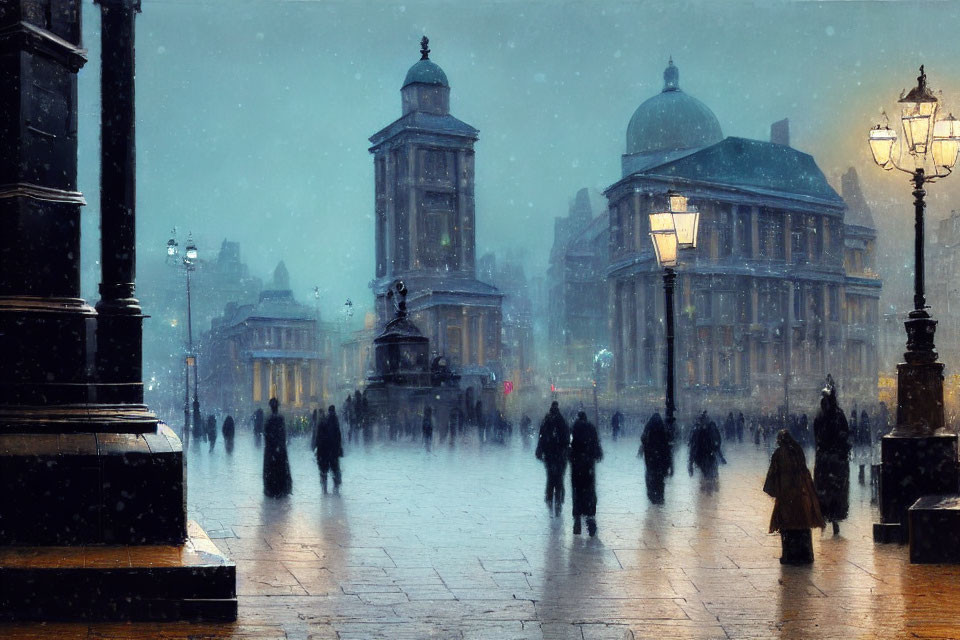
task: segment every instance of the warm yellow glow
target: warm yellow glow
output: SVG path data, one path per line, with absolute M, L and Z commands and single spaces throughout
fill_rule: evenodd
M 671 232 L 675 230 L 674 216 L 668 212 L 657 212 L 649 214 L 650 228 L 650 232 Z
M 937 101 L 924 101 L 922 102 L 903 102 L 901 117 L 905 133 L 908 150 L 913 154 L 922 156 L 927 153 L 932 126 L 938 105 Z
M 674 226 L 678 244 L 680 249 L 692 248 L 696 248 L 699 222 L 699 214 L 698 210 L 694 208 L 680 212 L 673 212 Z
M 678 249 L 677 236 L 675 231 L 662 231 L 649 233 L 653 243 L 658 264 L 662 267 L 676 267 L 678 262 L 677 257 Z
M 170 320 L 170 326 L 174 328 L 178 326 L 178 319 L 176 318 L 174 318 Z
M 885 126 L 878 125 L 869 132 L 869 143 L 875 162 L 882 167 L 886 167 L 891 161 L 891 154 L 893 146 L 897 138 L 896 132 Z
M 681 212 L 685 212 L 687 209 L 687 198 L 681 194 L 670 191 L 668 195 L 670 211 L 674 213 Z
M 935 166 L 951 169 L 956 163 L 960 146 L 960 122 L 950 114 L 947 118 L 937 121 L 934 126 L 933 141 L 931 149 Z

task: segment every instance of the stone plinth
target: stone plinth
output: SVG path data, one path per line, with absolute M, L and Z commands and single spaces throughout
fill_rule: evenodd
M 880 482 L 880 501 L 881 523 L 874 528 L 874 539 L 879 542 L 906 542 L 908 537 L 908 510 L 921 496 L 957 493 L 960 488 L 960 472 L 958 468 L 958 437 L 954 434 L 940 434 L 928 436 L 885 435 L 881 443 L 882 460 Z
M 910 557 L 911 563 L 938 564 L 960 564 L 960 495 L 931 495 L 920 498 L 909 509 Z
M 87 621 L 112 620 L 150 621 L 193 620 L 229 621 L 236 619 L 236 566 L 222 554 L 195 522 L 190 522 L 186 542 L 177 545 L 0 547 L 0 620 Z
M 0 545 L 173 544 L 180 544 L 186 537 L 185 483 L 182 448 L 179 439 L 165 424 L 160 423 L 153 433 L 34 433 L 0 434 L 0 486 L 7 487 L 0 495 Z

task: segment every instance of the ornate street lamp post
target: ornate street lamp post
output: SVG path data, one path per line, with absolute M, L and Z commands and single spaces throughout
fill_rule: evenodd
M 187 324 L 188 343 L 185 358 L 184 417 L 184 439 L 188 438 L 191 424 L 190 389 L 190 373 L 193 368 L 194 393 L 193 406 L 193 423 L 195 428 L 199 428 L 202 424 L 200 414 L 200 405 L 198 395 L 198 378 L 196 364 L 196 355 L 193 348 L 192 327 L 191 272 L 195 270 L 198 259 L 198 250 L 190 233 L 182 260 L 180 258 L 179 245 L 175 237 L 176 229 L 166 244 L 166 255 L 167 263 L 176 267 L 183 267 L 186 278 Z
M 675 395 L 675 366 L 674 293 L 676 278 L 676 268 L 679 263 L 679 250 L 696 249 L 699 221 L 699 213 L 697 209 L 688 205 L 687 198 L 671 190 L 667 195 L 668 209 L 662 212 L 649 213 L 650 233 L 658 265 L 664 269 L 664 282 L 667 350 L 666 361 L 666 426 L 671 438 L 675 435 L 676 410 Z
M 187 310 L 188 350 L 187 360 L 188 368 L 192 367 L 193 371 L 194 391 L 193 404 L 193 424 L 195 430 L 203 427 L 201 415 L 198 388 L 199 384 L 198 377 L 197 355 L 194 350 L 192 335 L 192 315 L 191 282 L 190 273 L 195 270 L 198 259 L 198 250 L 193 240 L 191 232 L 188 238 L 183 261 L 186 278 Z
M 916 87 L 899 99 L 903 137 L 885 125 L 878 125 L 869 132 L 869 142 L 875 163 L 886 171 L 896 169 L 910 175 L 914 188 L 915 247 L 914 307 L 905 323 L 907 338 L 905 362 L 898 365 L 897 421 L 893 432 L 883 438 L 880 490 L 881 523 L 874 525 L 874 536 L 877 541 L 906 540 L 907 510 L 920 495 L 958 492 L 957 435 L 944 433 L 943 386 L 943 363 L 938 362 L 934 342 L 936 323 L 927 310 L 924 285 L 924 235 L 925 185 L 950 174 L 956 162 L 960 145 L 960 123 L 952 115 L 939 119 L 940 102 L 927 86 L 925 73 L 922 65 Z

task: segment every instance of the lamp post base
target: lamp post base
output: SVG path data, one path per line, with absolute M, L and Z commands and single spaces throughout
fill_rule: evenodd
M 908 509 L 922 496 L 936 494 L 956 494 L 960 489 L 960 466 L 958 462 L 958 438 L 956 434 L 940 434 L 924 436 L 891 434 L 883 437 L 881 444 L 881 456 L 882 460 L 879 491 L 881 522 L 874 525 L 874 542 L 906 543 L 908 538 Z

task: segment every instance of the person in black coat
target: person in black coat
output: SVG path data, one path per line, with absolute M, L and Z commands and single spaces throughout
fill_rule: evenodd
M 597 429 L 588 419 L 585 412 L 580 411 L 572 428 L 572 439 L 569 455 L 571 470 L 571 479 L 574 526 L 573 531 L 575 535 L 581 534 L 581 517 L 586 517 L 588 532 L 591 537 L 596 535 L 597 527 L 595 518 L 597 503 L 595 471 L 595 464 L 602 460 L 603 454 Z
M 228 415 L 225 419 L 222 426 L 222 433 L 224 440 L 225 447 L 228 453 L 231 453 L 233 449 L 235 433 L 235 428 L 234 419 Z
M 832 377 L 828 376 L 827 384 L 821 394 L 821 407 L 814 421 L 815 454 L 814 481 L 824 519 L 832 523 L 834 536 L 839 534 L 839 522 L 847 518 L 849 507 L 849 456 L 851 448 L 848 422 L 838 403 L 835 386 Z
M 742 412 L 738 412 L 738 415 L 736 421 L 736 436 L 738 442 L 742 442 L 744 437 L 745 418 Z
M 334 404 L 330 405 L 326 416 L 319 419 L 315 430 L 314 447 L 320 472 L 323 493 L 327 493 L 328 481 L 328 473 L 332 472 L 335 492 L 339 490 L 342 479 L 339 458 L 343 456 L 342 439 L 338 418 Z
M 549 510 L 556 515 L 560 515 L 564 499 L 564 476 L 566 468 L 570 443 L 570 430 L 558 407 L 558 403 L 553 401 L 549 411 L 541 423 L 535 455 L 537 459 L 544 462 L 547 477 L 545 499 Z
M 432 408 L 429 406 L 425 406 L 422 422 L 422 436 L 424 447 L 428 450 L 431 448 L 433 436 L 433 429 Z
M 611 435 L 613 441 L 617 441 L 621 434 L 624 416 L 619 410 L 616 410 L 611 419 Z
M 286 434 L 284 417 L 279 414 L 279 402 L 275 397 L 269 400 L 271 415 L 264 426 L 264 455 L 263 472 L 264 494 L 268 497 L 276 498 L 288 495 L 292 492 L 292 481 L 286 445 Z
M 719 463 L 726 463 L 721 447 L 721 436 L 715 422 L 706 417 L 705 412 L 697 422 L 690 436 L 689 449 L 688 472 L 692 477 L 694 465 L 701 471 L 701 490 L 712 492 L 717 490 L 718 470 Z
M 647 422 L 641 437 L 641 446 L 637 456 L 643 454 L 645 463 L 645 481 L 648 499 L 654 504 L 664 504 L 665 478 L 673 473 L 672 447 L 665 423 L 659 413 L 655 412 Z
M 210 414 L 207 419 L 206 426 L 206 436 L 210 443 L 210 451 L 214 449 L 217 438 L 217 422 L 216 417 L 212 414 Z

